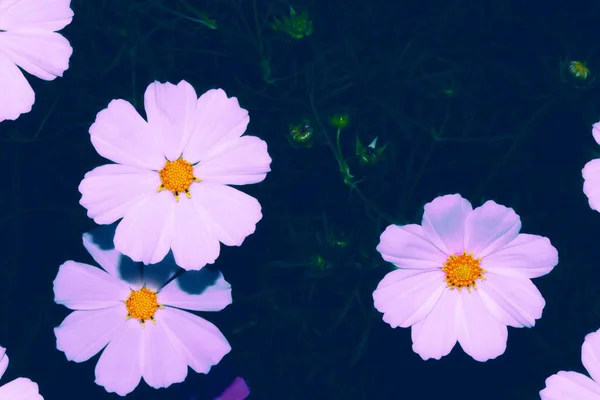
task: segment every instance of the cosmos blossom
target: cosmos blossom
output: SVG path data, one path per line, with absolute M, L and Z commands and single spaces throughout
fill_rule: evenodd
M 35 93 L 18 67 L 41 79 L 50 81 L 63 75 L 64 71 L 68 69 L 72 48 L 67 39 L 55 32 L 62 29 L 71 22 L 74 13 L 70 8 L 70 0 L 0 0 L 0 87 L 2 91 L 0 98 L 0 121 L 17 119 L 21 114 L 31 111 L 35 98 Z
M 582 362 L 591 377 L 572 371 L 560 371 L 546 379 L 546 387 L 540 393 L 541 400 L 563 400 L 567 399 L 588 400 L 600 400 L 600 330 L 597 331 L 586 335 L 582 348 Z
M 511 209 L 490 201 L 475 209 L 459 194 L 440 196 L 424 206 L 422 225 L 388 226 L 381 236 L 377 249 L 384 259 L 398 267 L 383 278 L 373 294 L 375 308 L 383 313 L 383 320 L 393 327 L 411 327 L 413 350 L 424 359 L 439 359 L 448 354 L 458 341 L 465 352 L 478 361 L 493 359 L 505 352 L 507 339 L 507 327 L 532 327 L 541 316 L 546 302 L 530 279 L 549 273 L 558 262 L 558 253 L 546 237 L 520 233 L 521 223 L 518 215 Z
M 0 400 L 43 400 L 43 397 L 39 394 L 38 385 L 27 378 L 20 377 L 5 384 L 0 387 Z M 6 349 L 0 346 L 0 378 L 4 375 L 9 363 L 9 359 L 6 353 Z
M 253 136 L 242 136 L 249 121 L 248 112 L 240 107 L 236 98 L 228 98 L 223 89 L 209 90 L 198 98 L 190 83 L 182 81 L 177 85 L 154 82 L 147 87 L 144 99 L 147 121 L 141 117 L 130 103 L 124 100 L 114 100 L 98 114 L 95 122 L 90 128 L 91 142 L 100 155 L 116 163 L 100 166 L 87 173 L 79 187 L 82 197 L 80 203 L 88 210 L 88 214 L 97 224 L 110 224 L 122 218 L 117 227 L 114 239 L 115 249 L 135 260 L 150 264 L 159 263 L 171 249 L 178 265 L 187 270 L 197 270 L 209 263 L 214 263 L 220 252 L 220 242 L 229 246 L 240 246 L 246 237 L 254 232 L 257 222 L 262 218 L 261 207 L 256 199 L 230 186 L 261 182 L 270 170 L 270 159 L 265 141 Z
M 221 332 L 210 322 L 183 309 L 199 311 L 220 311 L 232 302 L 230 284 L 217 272 L 209 284 L 202 286 L 200 291 L 184 290 L 180 287 L 191 288 L 189 279 L 210 276 L 208 270 L 187 272 L 165 284 L 169 277 L 164 277 L 161 282 L 140 276 L 139 264 L 126 264 L 127 259 L 114 249 L 102 249 L 88 233 L 83 238 L 84 245 L 94 259 L 103 269 L 70 260 L 61 265 L 54 283 L 55 302 L 73 310 L 54 331 L 57 339 L 57 347 L 70 361 L 83 362 L 102 351 L 95 369 L 96 383 L 109 391 L 125 396 L 136 388 L 142 378 L 152 388 L 162 388 L 185 380 L 189 366 L 196 372 L 205 374 L 232 349 Z
M 595 159 L 587 162 L 582 170 L 582 174 L 584 181 L 583 190 L 588 199 L 589 205 L 593 210 L 600 211 L 600 159 Z M 593 125 L 592 134 L 596 143 L 600 144 L 600 122 L 598 122 Z

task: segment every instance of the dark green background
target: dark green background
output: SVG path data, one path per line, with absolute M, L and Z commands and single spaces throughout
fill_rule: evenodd
M 213 87 L 221 87 L 251 113 L 247 133 L 266 139 L 273 162 L 265 182 L 240 188 L 261 201 L 264 217 L 240 248 L 224 248 L 215 265 L 233 286 L 233 304 L 220 313 L 202 314 L 220 328 L 234 348 L 215 371 L 245 377 L 253 389 L 252 399 L 536 399 L 547 377 L 561 369 L 585 372 L 579 358 L 584 335 L 600 327 L 599 250 L 600 215 L 590 209 L 582 190 L 581 169 L 598 148 L 591 135 L 591 125 L 600 119 L 598 89 L 592 79 L 600 64 L 598 29 L 600 6 L 596 1 L 565 2 L 485 1 L 298 1 L 291 5 L 310 13 L 314 27 L 313 35 L 297 41 L 269 28 L 274 17 L 288 14 L 288 3 L 274 0 L 186 0 L 218 21 L 214 31 L 165 10 L 190 14 L 177 0 L 73 0 L 74 21 L 62 31 L 75 49 L 67 72 L 51 83 L 27 76 L 37 94 L 33 112 L 0 124 L 0 277 L 2 284 L 0 315 L 0 344 L 7 348 L 11 363 L 3 381 L 25 375 L 38 383 L 45 399 L 117 399 L 93 382 L 96 358 L 81 364 L 70 362 L 56 348 L 53 330 L 69 312 L 53 302 L 52 283 L 59 265 L 68 259 L 91 262 L 81 243 L 81 234 L 95 227 L 79 202 L 78 186 L 85 172 L 106 162 L 92 148 L 87 128 L 114 97 L 129 100 L 143 113 L 143 92 L 151 81 L 189 81 L 199 94 Z M 477 206 L 488 199 L 513 208 L 522 218 L 523 232 L 548 236 L 559 252 L 560 264 L 547 276 L 534 280 L 548 303 L 534 329 L 510 329 L 506 354 L 482 364 L 465 355 L 458 346 L 440 361 L 424 361 L 411 350 L 410 329 L 391 329 L 373 308 L 371 293 L 390 267 L 375 250 L 381 231 L 391 223 L 420 223 L 423 205 L 438 195 L 457 192 Z M 185 383 L 155 391 L 143 383 L 126 398 L 150 400 L 200 397 L 220 380 L 218 374 L 200 375 L 190 372 Z M 365 198 L 345 185 L 327 139 L 336 135 L 327 118 L 339 111 L 348 112 L 352 121 L 342 133 L 343 152 Z M 358 165 L 353 147 L 357 136 L 364 142 L 387 143 L 385 158 L 371 168 Z M 289 143 L 289 125 L 309 119 L 316 138 L 311 148 L 296 148 Z M 593 76 L 577 85 L 560 66 L 570 59 L 587 62 Z M 273 83 L 267 84 L 261 75 L 260 59 L 269 59 Z M 309 263 L 313 256 L 322 255 L 330 267 L 322 271 Z M 334 234 L 349 244 L 343 249 L 325 239 Z M 450 86 L 455 96 L 443 95 Z

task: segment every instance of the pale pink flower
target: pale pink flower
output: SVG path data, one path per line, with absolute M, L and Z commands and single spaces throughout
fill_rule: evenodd
M 0 121 L 17 119 L 21 114 L 31 111 L 35 98 L 33 90 L 18 67 L 41 79 L 49 81 L 61 76 L 68 67 L 72 49 L 67 39 L 55 32 L 62 29 L 71 22 L 74 13 L 70 8 L 70 0 L 0 0 Z
M 422 225 L 388 226 L 381 236 L 377 249 L 384 259 L 398 267 L 383 278 L 373 294 L 375 308 L 383 313 L 383 320 L 393 327 L 412 327 L 413 350 L 424 359 L 439 359 L 448 354 L 458 341 L 465 352 L 478 361 L 493 359 L 505 351 L 507 339 L 507 327 L 532 327 L 541 316 L 546 302 L 530 279 L 549 273 L 558 262 L 558 253 L 547 238 L 528 234 L 519 234 L 521 223 L 517 214 L 511 209 L 490 201 L 473 210 L 472 205 L 459 194 L 442 196 L 425 205 Z
M 545 400 L 600 400 L 600 330 L 586 335 L 582 348 L 582 362 L 591 377 L 572 371 L 561 371 L 547 378 L 545 382 L 547 386 L 540 393 L 540 399 Z
M 43 397 L 39 394 L 38 385 L 27 378 L 20 377 L 0 386 L 0 400 L 43 400 Z M 0 346 L 0 378 L 4 375 L 9 363 L 9 359 L 6 353 L 6 349 Z
M 600 159 L 595 159 L 587 162 L 582 170 L 582 174 L 584 181 L 583 190 L 588 199 L 589 205 L 593 210 L 600 211 Z M 600 144 L 600 122 L 593 124 L 592 133 L 596 143 Z
M 262 181 L 270 169 L 270 159 L 265 141 L 253 136 L 242 136 L 249 121 L 248 112 L 240 107 L 236 98 L 228 98 L 223 89 L 209 90 L 198 99 L 190 83 L 182 81 L 177 85 L 154 82 L 145 91 L 145 108 L 148 121 L 144 120 L 128 101 L 114 100 L 98 114 L 95 123 L 90 127 L 91 141 L 100 155 L 116 163 L 101 166 L 87 173 L 79 187 L 82 197 L 80 203 L 87 208 L 89 217 L 99 224 L 110 224 L 122 218 L 117 227 L 114 242 L 116 249 L 136 261 L 152 264 L 160 262 L 171 249 L 178 265 L 187 270 L 197 270 L 209 263 L 214 263 L 220 252 L 220 242 L 229 246 L 240 246 L 246 237 L 255 231 L 256 223 L 262 218 L 261 207 L 256 199 L 227 185 L 243 185 Z
M 189 366 L 196 372 L 205 374 L 231 350 L 229 343 L 220 331 L 210 322 L 183 309 L 199 311 L 220 311 L 232 302 L 230 286 L 220 273 L 198 295 L 182 290 L 180 285 L 185 277 L 206 276 L 207 270 L 188 272 L 164 285 L 140 276 L 138 265 L 134 264 L 130 270 L 125 271 L 122 263 L 126 259 L 114 249 L 102 250 L 88 233 L 83 236 L 84 245 L 94 259 L 103 269 L 69 260 L 61 265 L 54 283 L 55 302 L 74 310 L 54 331 L 57 339 L 57 348 L 64 353 L 69 361 L 84 362 L 102 351 L 95 369 L 96 383 L 109 391 L 124 396 L 134 390 L 142 378 L 152 388 L 162 388 L 185 380 Z

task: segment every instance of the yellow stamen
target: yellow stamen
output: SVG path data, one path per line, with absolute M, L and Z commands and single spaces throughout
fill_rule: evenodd
M 485 280 L 484 273 L 488 271 L 483 269 L 480 266 L 481 258 L 478 259 L 474 258 L 473 254 L 467 254 L 466 251 L 461 254 L 453 254 L 444 262 L 444 266 L 442 269 L 446 275 L 444 279 L 451 290 L 456 288 L 459 290 L 465 286 L 470 293 L 471 288 L 477 289 L 476 284 L 477 279 Z
M 155 324 L 154 315 L 158 308 L 164 308 L 162 305 L 158 304 L 156 292 L 144 287 L 137 291 L 131 290 L 130 296 L 125 302 L 126 307 L 128 312 L 127 319 L 134 318 L 139 320 L 143 327 L 145 320 L 150 320 Z
M 165 165 L 162 169 L 158 171 L 161 180 L 161 184 L 158 190 L 159 192 L 166 189 L 172 192 L 175 196 L 176 201 L 178 201 L 180 193 L 184 192 L 189 199 L 191 196 L 189 190 L 190 185 L 194 182 L 200 182 L 199 178 L 194 177 L 192 164 L 180 157 L 174 161 L 167 160 Z

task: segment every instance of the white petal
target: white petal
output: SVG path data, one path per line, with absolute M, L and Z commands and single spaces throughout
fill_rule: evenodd
M 57 31 L 62 29 L 71 22 L 73 16 L 73 12 L 70 7 L 71 0 L 2 0 L 0 3 L 0 30 L 34 30 Z
M 195 122 L 195 129 L 184 151 L 184 158 L 193 163 L 203 160 L 208 152 L 220 143 L 239 138 L 245 131 L 249 121 L 248 112 L 239 106 L 238 100 L 234 97 L 228 98 L 225 92 L 221 89 L 212 89 L 201 95 L 197 102 Z
M 197 271 L 188 271 L 162 288 L 158 296 L 161 304 L 179 308 L 197 311 L 219 311 L 223 309 L 228 305 L 232 303 L 231 286 L 224 278 L 220 271 L 210 271 L 207 267 Z
M 211 367 L 217 364 L 231 349 L 229 344 L 221 332 L 211 323 L 191 313 L 174 308 L 167 307 L 162 311 L 161 318 L 168 330 L 169 339 L 176 351 L 186 362 L 193 370 L 199 373 L 208 373 Z
M 6 371 L 7 368 L 9 363 L 9 359 L 7 355 L 6 354 L 6 350 L 5 348 L 0 346 L 0 378 L 2 378 L 2 377 Z
M 127 309 L 123 303 L 120 307 L 115 307 L 91 311 L 75 311 L 68 315 L 63 321 L 60 326 L 56 327 L 54 331 L 57 341 L 57 349 L 65 353 L 66 358 L 71 361 L 78 362 L 82 362 L 87 360 L 94 356 L 106 346 L 108 342 L 112 340 L 126 322 Z
M 7 58 L 14 63 L 29 73 L 41 79 L 49 81 L 62 76 L 64 72 L 69 66 L 69 61 L 73 50 L 68 40 L 58 33 L 38 30 L 21 30 L 17 31 L 0 32 L 0 55 Z
M 107 108 L 98 113 L 94 122 L 89 129 L 91 141 L 97 152 L 105 158 L 119 164 L 157 171 L 165 165 L 165 157 L 160 145 L 160 137 L 137 112 L 131 103 L 121 99 L 117 99 L 110 102 Z
M 78 188 L 82 196 L 80 204 L 88 210 L 88 217 L 92 218 L 98 224 L 110 224 L 125 216 L 128 212 L 136 210 L 151 197 L 155 196 L 160 185 L 160 179 L 158 174 L 148 170 L 116 164 L 109 164 L 98 167 L 87 173 Z
M 406 328 L 426 318 L 438 302 L 447 284 L 443 280 L 444 274 L 441 270 L 427 271 L 398 269 L 390 272 L 382 279 L 373 293 L 374 305 L 376 309 L 384 314 L 383 318 L 392 328 L 401 327 Z
M 144 363 L 143 350 L 145 346 L 141 323 L 135 319 L 131 319 L 120 325 L 114 333 L 113 337 L 102 353 L 95 368 L 95 383 L 103 387 L 109 392 L 114 392 L 121 396 L 125 396 L 134 390 L 140 382 Z
M 143 262 L 147 264 L 155 264 L 162 260 L 170 250 L 175 227 L 175 214 L 176 202 L 173 194 L 167 190 L 153 195 L 144 202 L 131 209 L 117 226 L 114 238 L 115 249 L 137 262 Z
M 472 207 L 469 201 L 456 194 L 438 197 L 424 206 L 424 211 L 422 223 L 423 232 L 428 239 L 441 251 L 447 255 L 459 253 L 462 253 L 465 248 L 464 239 L 464 224 L 467 217 L 472 211 Z
M 481 258 L 501 249 L 517 237 L 521 228 L 521 222 L 519 216 L 515 213 L 513 209 L 498 204 L 490 200 L 474 210 L 468 217 L 465 222 L 465 247 L 467 252 L 474 253 L 476 258 Z
M 214 263 L 220 252 L 220 244 L 218 239 L 215 234 L 209 231 L 211 216 L 203 208 L 198 206 L 194 200 L 198 196 L 197 192 L 192 190 L 192 200 L 182 196 L 174 210 L 174 226 L 171 246 L 176 263 L 181 267 L 187 270 L 199 270 L 207 264 Z
M 2 87 L 3 94 L 0 97 L 0 122 L 7 120 L 16 120 L 21 114 L 30 112 L 35 100 L 35 93 L 22 73 L 14 63 L 4 56 L 0 54 L 0 87 Z
M 7 383 L 0 387 L 0 400 L 43 400 L 43 397 L 39 393 L 39 389 L 37 384 L 29 379 L 21 377 Z
M 450 353 L 457 341 L 456 331 L 457 313 L 458 291 L 446 289 L 429 315 L 423 320 L 413 325 L 411 329 L 411 333 L 413 344 L 413 350 L 425 360 L 432 358 L 439 360 L 442 357 Z
M 506 349 L 507 337 L 507 327 L 492 316 L 483 304 L 476 290 L 470 293 L 463 289 L 459 294 L 459 301 L 457 310 L 456 329 L 456 333 L 459 343 L 464 351 L 476 360 L 482 362 L 495 358 L 504 353 Z
M 173 162 L 180 157 L 194 129 L 197 96 L 195 91 L 189 83 L 182 80 L 177 84 L 153 82 L 147 87 L 144 97 L 144 101 L 148 122 L 151 128 L 160 134 L 161 147 L 166 158 Z
M 187 375 L 188 366 L 184 360 L 175 350 L 173 346 L 169 341 L 168 328 L 160 317 L 163 313 L 156 313 L 156 323 L 147 322 L 143 328 L 144 342 L 144 360 L 142 368 L 142 377 L 149 386 L 156 389 L 169 387 L 173 383 L 183 382 Z
M 128 287 L 123 282 L 99 268 L 85 264 L 79 263 L 72 261 L 67 261 L 60 266 L 58 273 L 53 283 L 53 288 L 55 296 L 55 302 L 75 310 L 95 310 L 122 305 L 122 301 L 128 297 L 129 291 Z

